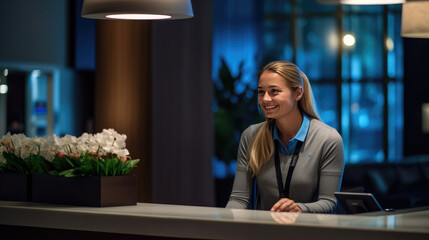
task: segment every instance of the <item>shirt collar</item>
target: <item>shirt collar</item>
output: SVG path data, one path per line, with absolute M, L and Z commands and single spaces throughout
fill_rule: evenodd
M 308 132 L 309 127 L 310 123 L 310 118 L 307 114 L 303 113 L 303 121 L 299 130 L 297 134 L 294 139 L 297 139 L 299 141 L 304 142 L 305 139 Z
M 288 142 L 292 143 L 293 147 L 295 146 L 297 141 L 305 142 L 304 141 L 308 132 L 309 127 L 310 123 L 310 118 L 307 114 L 303 113 L 303 120 L 300 128 L 298 132 L 295 137 L 291 140 Z M 273 140 L 277 140 L 280 144 L 282 153 L 283 153 L 283 148 L 286 148 L 281 141 L 278 132 L 278 128 L 277 130 L 276 124 L 274 124 L 273 133 Z M 290 152 L 289 150 L 291 149 L 288 149 L 289 153 Z

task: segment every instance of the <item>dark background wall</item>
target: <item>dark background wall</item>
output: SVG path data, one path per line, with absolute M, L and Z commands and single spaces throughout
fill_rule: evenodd
M 429 54 L 429 39 L 418 39 L 404 38 L 404 142 L 404 156 L 408 156 L 424 154 L 429 154 L 429 133 L 423 133 L 422 128 L 422 103 L 429 103 L 429 62 L 428 58 Z
M 68 1 L 39 0 L 35 1 L 19 0 L 7 1 L 9 0 L 0 0 L 0 30 L 1 34 L 0 41 L 0 62 L 6 61 L 11 62 L 49 64 L 60 66 L 66 66 L 68 59 L 68 30 L 67 26 L 68 10 Z

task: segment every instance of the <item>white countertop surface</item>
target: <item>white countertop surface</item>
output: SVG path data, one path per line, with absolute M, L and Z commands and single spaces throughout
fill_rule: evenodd
M 277 239 L 281 236 L 295 237 L 301 239 L 366 239 L 412 239 L 429 239 L 429 210 L 409 212 L 378 216 L 362 215 L 332 215 L 318 214 L 272 213 L 268 211 L 242 210 L 234 210 L 221 208 L 139 203 L 134 206 L 106 207 L 100 208 L 44 204 L 29 202 L 0 201 L 0 224 L 5 225 L 101 232 L 153 236 L 175 237 L 205 239 Z

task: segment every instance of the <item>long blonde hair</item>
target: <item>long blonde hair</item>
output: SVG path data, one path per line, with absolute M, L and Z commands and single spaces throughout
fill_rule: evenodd
M 275 61 L 269 63 L 261 69 L 258 75 L 258 80 L 263 72 L 269 71 L 276 73 L 282 77 L 287 85 L 292 91 L 296 91 L 301 86 L 303 89 L 303 95 L 298 102 L 298 108 L 311 118 L 320 119 L 315 104 L 314 98 L 308 78 L 295 64 L 285 61 Z M 261 127 L 256 134 L 250 146 L 249 155 L 250 159 L 249 164 L 252 174 L 252 176 L 256 176 L 259 172 L 264 164 L 270 159 L 274 152 L 274 145 L 272 136 L 272 132 L 274 121 L 274 119 L 267 118 L 265 123 Z

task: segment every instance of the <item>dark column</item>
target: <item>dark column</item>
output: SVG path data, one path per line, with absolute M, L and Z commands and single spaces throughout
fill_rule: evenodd
M 213 152 L 213 116 L 211 108 L 213 93 L 211 74 L 212 0 L 192 0 L 195 17 L 190 19 L 166 21 L 157 21 L 153 23 L 153 140 L 154 144 L 153 153 L 153 201 L 159 203 L 165 203 L 212 206 L 214 202 L 214 184 L 211 169 L 211 159 Z

